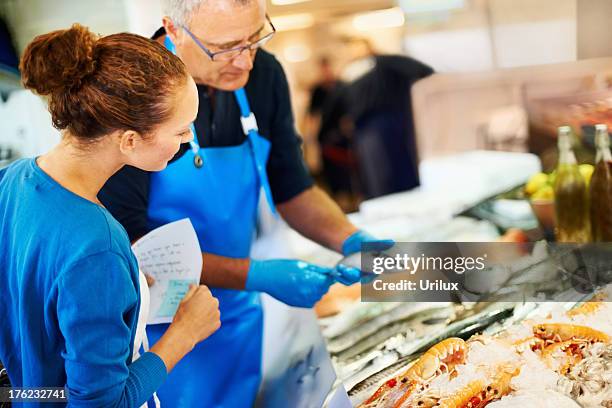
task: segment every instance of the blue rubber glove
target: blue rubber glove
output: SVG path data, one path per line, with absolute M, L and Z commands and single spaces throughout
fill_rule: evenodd
M 361 252 L 363 243 L 368 243 L 368 250 L 373 251 L 383 251 L 392 247 L 395 243 L 395 241 L 389 239 L 381 240 L 377 239 L 368 233 L 362 230 L 358 230 L 346 239 L 342 246 L 342 252 L 345 257 Z M 340 264 L 336 266 L 333 274 L 339 282 L 349 285 L 358 282 L 367 283 L 373 279 L 375 275 L 371 273 L 363 273 L 358 269 Z M 344 281 L 337 277 L 338 273 L 344 275 Z
M 342 253 L 345 257 L 362 251 L 361 244 L 364 243 L 369 243 L 368 247 L 373 250 L 382 251 L 391 248 L 395 244 L 395 240 L 387 239 L 381 240 L 376 238 L 363 230 L 358 230 L 347 238 L 342 245 Z
M 349 286 L 360 281 L 361 277 L 361 271 L 353 267 L 348 266 L 340 264 L 333 269 L 331 273 L 337 282 L 341 283 L 347 286 Z
M 251 260 L 245 287 L 245 290 L 265 292 L 284 303 L 291 306 L 310 308 L 326 293 L 335 280 L 332 274 L 333 268 L 328 268 L 297 260 Z

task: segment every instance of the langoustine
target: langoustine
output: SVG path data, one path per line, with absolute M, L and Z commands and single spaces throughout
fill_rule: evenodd
M 544 323 L 534 325 L 533 330 L 535 336 L 545 341 L 545 346 L 542 351 L 542 358 L 548 367 L 563 375 L 568 374 L 571 369 L 582 360 L 582 351 L 588 344 L 601 342 L 606 343 L 610 341 L 609 335 L 586 326 L 561 323 Z
M 538 337 L 533 336 L 533 337 L 524 338 L 513 342 L 512 345 L 517 352 L 521 354 L 528 350 L 535 351 L 539 350 L 543 350 L 546 344 L 544 340 Z
M 562 342 L 570 340 L 578 340 L 592 343 L 599 342 L 607 343 L 610 342 L 610 337 L 606 334 L 600 331 L 584 326 L 562 323 L 542 323 L 533 326 L 533 331 L 535 336 L 544 340 L 550 343 Z
M 571 368 L 581 361 L 583 357 L 582 351 L 589 343 L 585 341 L 575 340 L 569 340 L 551 344 L 542 350 L 542 358 L 549 368 L 553 369 L 560 374 L 565 375 L 571 370 Z
M 442 397 L 436 396 L 431 393 L 427 394 L 413 405 L 414 407 L 425 408 L 433 407 L 448 408 L 480 408 L 485 406 L 492 401 L 499 399 L 511 392 L 511 381 L 520 371 L 520 367 L 513 365 L 503 365 L 496 368 L 496 373 L 489 382 L 479 379 L 474 380 L 450 395 Z
M 362 407 L 368 407 L 387 406 L 400 407 L 413 392 L 417 390 L 423 390 L 428 382 L 432 380 L 436 375 L 443 373 L 450 373 L 456 365 L 463 363 L 465 360 L 467 347 L 464 341 L 459 338 L 449 338 L 433 346 L 428 350 L 409 368 L 403 373 L 389 380 L 379 387 L 375 393 L 367 400 L 363 403 Z

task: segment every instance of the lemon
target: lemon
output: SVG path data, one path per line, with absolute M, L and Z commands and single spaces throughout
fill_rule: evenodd
M 525 194 L 531 195 L 535 193 L 543 187 L 548 184 L 548 175 L 541 173 L 535 173 L 529 180 L 525 187 Z
M 531 195 L 531 199 L 534 200 L 553 200 L 554 198 L 554 190 L 552 186 L 547 184 L 546 184 L 535 192 L 535 193 Z

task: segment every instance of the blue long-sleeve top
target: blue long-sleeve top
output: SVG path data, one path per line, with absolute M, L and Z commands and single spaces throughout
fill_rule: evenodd
M 7 370 L 12 387 L 67 387 L 68 406 L 109 407 L 136 407 L 148 400 L 167 377 L 165 364 L 156 354 L 146 353 L 132 363 L 133 345 L 140 304 L 138 269 L 127 234 L 118 222 L 103 208 L 65 189 L 39 168 L 34 159 L 23 159 L 0 171 L 0 345 L 0 359 Z

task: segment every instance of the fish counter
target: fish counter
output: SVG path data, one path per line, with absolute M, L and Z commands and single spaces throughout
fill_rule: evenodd
M 549 257 L 554 251 L 540 234 L 531 235 L 504 228 L 494 219 L 480 219 L 470 210 L 482 205 L 483 201 L 520 185 L 514 181 L 512 185 L 479 187 L 469 197 L 465 189 L 460 201 L 450 200 L 444 189 L 426 189 L 404 193 L 367 202 L 350 218 L 357 226 L 372 232 L 375 236 L 392 238 L 399 243 L 464 243 L 516 242 L 528 244 L 530 249 L 509 268 L 492 269 L 485 271 L 495 279 L 483 280 L 479 274 L 473 274 L 471 290 L 490 293 L 484 301 L 458 298 L 447 301 L 363 301 L 362 284 L 346 288 L 336 284 L 316 307 L 318 322 L 336 378 L 324 405 L 330 408 L 363 407 L 443 407 L 472 408 L 488 406 L 496 408 L 513 407 L 612 407 L 612 343 L 612 298 L 610 257 L 603 261 L 605 278 L 585 293 L 575 289 L 576 276 L 550 264 Z M 340 259 L 337 254 L 317 246 L 281 227 L 275 250 L 288 250 L 290 254 L 314 263 L 331 265 L 346 261 L 360 267 L 360 259 Z M 526 225 L 538 225 L 528 205 L 511 219 Z M 554 301 L 537 297 L 550 292 L 555 292 Z M 525 298 L 508 293 L 508 288 L 516 288 Z M 526 212 L 532 219 L 521 216 Z
M 612 407 L 612 343 L 612 307 L 609 290 L 586 302 L 542 303 L 533 302 L 517 303 L 435 304 L 403 303 L 358 303 L 336 316 L 321 320 L 322 329 L 340 383 L 347 391 L 353 406 L 368 407 L 523 407 Z
M 570 264 L 578 265 L 574 250 L 563 251 L 551 244 L 542 241 L 523 245 L 532 247 L 509 268 L 487 270 L 488 277 L 479 273 L 471 286 L 488 291 L 486 301 L 418 302 L 365 302 L 355 298 L 352 303 L 346 300 L 337 309 L 337 313 L 320 318 L 319 322 L 337 377 L 337 386 L 346 390 L 352 406 L 367 408 L 384 407 L 454 407 L 458 408 L 495 407 L 612 407 L 612 292 L 609 248 L 589 266 L 601 267 L 592 279 L 594 286 L 585 291 L 575 284 L 583 275 L 568 273 Z M 470 224 L 460 217 L 453 222 Z M 546 298 L 546 293 L 553 293 L 552 297 Z M 516 300 L 523 295 L 527 300 Z M 540 297 L 543 301 L 531 301 Z
M 458 408 L 495 407 L 612 407 L 612 289 L 609 251 L 605 253 L 601 278 L 592 289 L 584 292 L 577 290 L 574 281 L 578 276 L 564 272 L 568 252 L 557 256 L 565 259 L 558 265 L 549 261 L 555 252 L 554 245 L 542 241 L 528 244 L 531 250 L 515 262 L 512 268 L 486 271 L 500 284 L 491 289 L 490 301 L 416 302 L 362 302 L 360 289 L 338 301 L 325 309 L 319 308 L 319 323 L 337 376 L 336 387 L 346 390 L 352 406 L 367 408 L 382 407 L 454 407 Z M 413 238 L 457 242 L 466 237 L 477 241 L 505 241 L 487 221 L 456 217 L 431 230 L 424 230 Z M 530 300 L 547 291 L 554 291 L 554 301 L 517 301 L 511 290 L 532 294 Z M 472 286 L 480 288 L 487 287 L 488 280 L 477 274 Z

